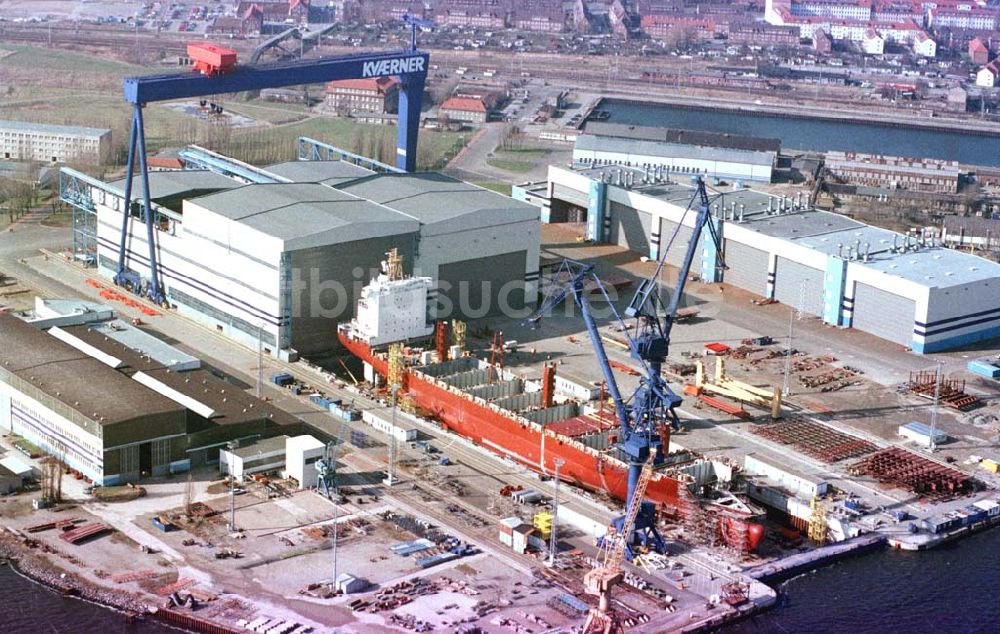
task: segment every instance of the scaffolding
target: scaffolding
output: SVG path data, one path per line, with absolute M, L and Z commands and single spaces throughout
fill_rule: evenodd
M 827 507 L 825 502 L 816 496 L 814 496 L 811 501 L 810 505 L 811 509 L 811 514 L 808 526 L 808 536 L 810 540 L 820 545 L 825 544 L 827 537 Z
M 400 389 L 403 385 L 403 381 L 405 374 L 405 363 L 403 345 L 399 343 L 394 343 L 389 346 L 388 355 L 388 365 L 386 377 L 387 383 L 391 390 L 394 386 Z
M 404 279 L 403 261 L 403 257 L 399 255 L 398 250 L 394 248 L 386 253 L 385 272 L 390 281 L 395 281 Z
M 466 340 L 467 326 L 465 322 L 460 320 L 452 320 L 451 325 L 451 341 L 452 345 L 457 347 L 461 350 L 465 350 L 466 344 Z

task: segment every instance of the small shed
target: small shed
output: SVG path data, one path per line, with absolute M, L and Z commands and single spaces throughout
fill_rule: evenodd
M 36 476 L 36 468 L 19 456 L 11 454 L 0 459 L 0 465 L 16 475 L 23 479 L 29 479 Z
M 351 594 L 363 591 L 369 586 L 368 582 L 355 576 L 346 573 L 342 573 L 336 578 L 335 589 L 336 591 L 343 594 Z
M 531 525 L 526 523 L 522 523 L 512 529 L 512 549 L 519 554 L 524 554 L 528 548 L 529 544 L 529 539 L 536 529 Z
M 899 435 L 911 440 L 924 447 L 930 447 L 933 437 L 933 444 L 938 445 L 949 441 L 949 436 L 945 433 L 936 429 L 932 431 L 928 425 L 918 422 L 911 422 L 904 425 L 899 426 L 898 431 Z
M 520 526 L 523 522 L 520 517 L 516 517 L 501 518 L 499 525 L 499 538 L 500 542 L 509 547 L 513 547 L 513 532 L 516 527 Z
M 4 495 L 12 493 L 17 490 L 22 486 L 23 482 L 22 478 L 4 466 L 0 465 L 0 495 Z

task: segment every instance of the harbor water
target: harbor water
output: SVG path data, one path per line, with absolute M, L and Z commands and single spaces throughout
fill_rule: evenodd
M 604 98 L 596 108 L 608 113 L 607 122 L 615 123 L 677 128 L 746 135 L 780 139 L 783 148 L 820 151 L 837 150 L 900 156 L 956 160 L 963 164 L 993 166 L 1000 166 L 1000 138 L 958 131 L 941 131 L 911 127 L 905 128 L 879 124 L 815 119 L 787 118 L 751 113 L 743 113 Z
M 798 576 L 781 584 L 778 605 L 770 611 L 721 630 L 726 634 L 773 634 L 777 633 L 814 634 L 882 634 L 889 632 L 912 634 L 983 634 L 1000 632 L 1000 586 L 994 581 L 1000 566 L 1000 530 L 992 529 L 928 551 L 918 552 L 887 550 L 842 561 L 816 571 Z
M 123 614 L 78 599 L 67 597 L 33 582 L 17 574 L 10 566 L 0 564 L 0 634 L 77 634 L 81 633 L 104 634 L 178 634 L 178 630 L 147 621 L 127 625 Z

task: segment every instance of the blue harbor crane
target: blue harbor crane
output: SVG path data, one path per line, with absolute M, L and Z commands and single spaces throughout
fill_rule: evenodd
M 611 301 L 592 264 L 566 259 L 561 263 L 554 276 L 558 286 L 528 321 L 534 322 L 570 297 L 579 309 L 587 329 L 604 380 L 613 403 L 620 431 L 616 446 L 629 462 L 626 513 L 612 522 L 616 532 L 635 530 L 631 538 L 626 536 L 626 555 L 631 561 L 635 545 L 664 553 L 665 545 L 656 528 L 655 504 L 634 497 L 644 466 L 651 461 L 654 469 L 665 462 L 669 448 L 670 427 L 679 431 L 680 423 L 676 410 L 683 400 L 668 385 L 660 373 L 669 351 L 671 332 L 693 259 L 703 230 L 707 226 L 718 253 L 722 253 L 718 232 L 709 217 L 710 201 L 701 177 L 696 179 L 696 189 L 684 213 L 685 217 L 697 201 L 698 207 L 695 223 L 679 272 L 677 285 L 668 304 L 664 307 L 658 293 L 658 284 L 670 246 L 683 224 L 682 218 L 650 277 L 641 283 L 625 310 L 625 318 L 635 320 L 633 336 Z M 598 289 L 625 333 L 631 357 L 641 365 L 639 385 L 627 401 L 623 396 L 614 375 L 587 297 L 592 288 Z M 634 517 L 634 525 L 629 529 L 629 514 Z M 641 504 L 633 513 L 633 504 Z
M 147 297 L 158 304 L 165 304 L 166 297 L 157 260 L 155 226 L 158 222 L 152 209 L 147 163 L 143 111 L 146 104 L 171 100 L 349 79 L 398 76 L 400 80 L 398 112 L 396 167 L 407 172 L 416 171 L 417 143 L 422 99 L 429 65 L 429 55 L 416 49 L 308 59 L 262 65 L 236 65 L 236 52 L 210 44 L 191 44 L 187 49 L 195 64 L 195 71 L 131 77 L 124 79 L 124 98 L 133 106 L 124 197 L 125 201 L 115 282 Z M 129 222 L 134 216 L 145 222 L 148 254 L 134 253 L 128 248 Z M 134 173 L 136 165 L 143 190 L 142 208 L 132 206 Z M 150 270 L 148 282 L 128 266 L 130 256 Z

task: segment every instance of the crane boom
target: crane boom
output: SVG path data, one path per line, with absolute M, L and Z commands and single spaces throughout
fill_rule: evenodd
M 659 258 L 653 275 L 641 284 L 625 311 L 626 316 L 636 319 L 635 337 L 631 335 L 591 264 L 565 259 L 554 276 L 555 290 L 528 321 L 535 322 L 544 314 L 570 297 L 580 309 L 600 369 L 614 404 L 621 433 L 616 446 L 629 462 L 626 514 L 614 520 L 618 533 L 626 535 L 623 551 L 631 560 L 633 535 L 644 545 L 662 553 L 666 546 L 656 529 L 655 510 L 652 504 L 643 502 L 644 489 L 636 496 L 646 466 L 652 468 L 662 463 L 669 452 L 669 423 L 677 430 L 681 426 L 675 410 L 683 400 L 666 384 L 661 372 L 668 353 L 670 332 L 702 232 L 706 224 L 718 247 L 719 238 L 709 219 L 709 199 L 703 181 L 698 177 L 696 189 L 685 210 L 685 214 L 699 201 L 697 217 L 679 274 L 678 284 L 661 323 L 659 314 L 658 283 L 665 264 L 668 247 Z M 628 400 L 623 397 L 614 375 L 587 297 L 585 283 L 589 278 L 593 279 L 627 340 L 630 354 L 642 367 L 639 384 Z

